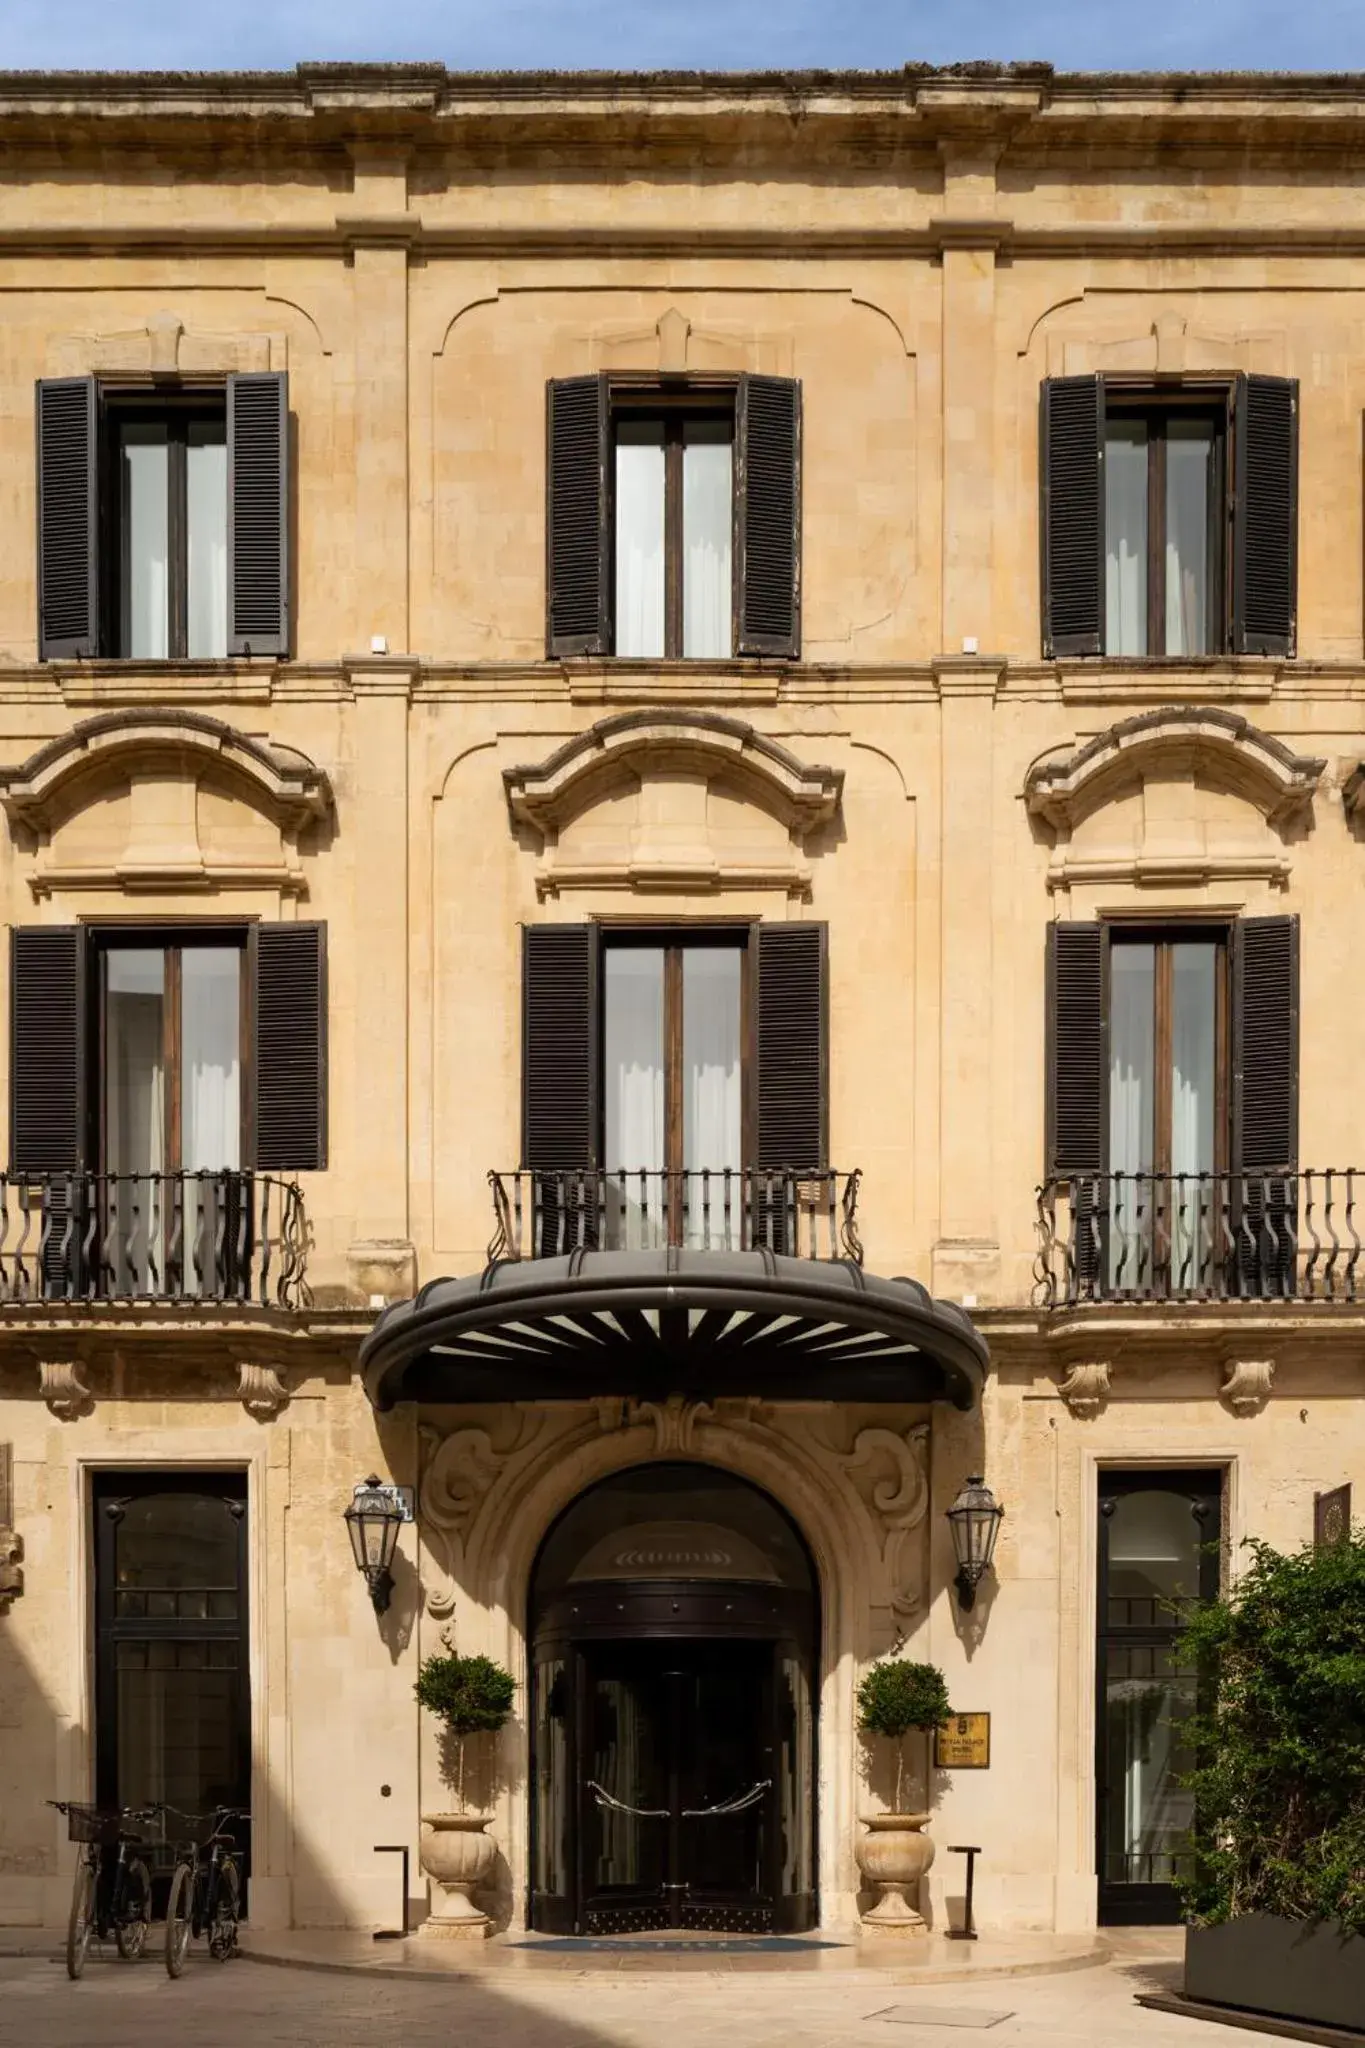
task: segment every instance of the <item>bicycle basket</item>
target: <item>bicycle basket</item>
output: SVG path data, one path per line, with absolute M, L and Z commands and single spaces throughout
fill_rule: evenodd
M 122 1818 L 119 1813 L 84 1804 L 70 1803 L 67 1808 L 68 1840 L 84 1844 L 116 1845 L 122 1828 Z

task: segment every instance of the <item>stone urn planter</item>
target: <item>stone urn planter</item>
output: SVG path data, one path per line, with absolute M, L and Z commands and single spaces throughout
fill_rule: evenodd
M 420 1857 L 422 1867 L 441 1889 L 443 1901 L 424 1923 L 423 1934 L 450 1939 L 481 1939 L 489 1932 L 491 1921 L 473 1902 L 471 1893 L 487 1882 L 496 1860 L 496 1844 L 484 1832 L 492 1816 L 460 1812 L 422 1814 Z
M 862 1925 L 870 1932 L 897 1935 L 921 1935 L 927 1933 L 927 1925 L 917 1906 L 920 1882 L 934 1861 L 935 1843 L 923 1831 L 931 1816 L 927 1813 L 913 1814 L 881 1813 L 861 1816 L 868 1834 L 857 1842 L 855 1852 L 858 1865 L 869 1884 L 880 1892 L 877 1902 L 862 1918 Z

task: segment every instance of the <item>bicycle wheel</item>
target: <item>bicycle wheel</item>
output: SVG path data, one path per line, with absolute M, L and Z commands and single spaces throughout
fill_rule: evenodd
M 174 1979 L 179 1977 L 183 1970 L 191 1938 L 192 1924 L 193 1873 L 190 1865 L 181 1862 L 176 1868 L 172 1881 L 167 1908 L 165 1942 L 165 1964 L 169 1976 Z
M 66 1964 L 69 1978 L 76 1981 L 83 1973 L 92 1934 L 96 1884 L 95 1872 L 87 1858 L 82 1856 L 75 1875 L 67 1939 Z
M 209 1930 L 210 1955 L 217 1961 L 227 1961 L 236 1951 L 240 1893 L 240 1878 L 236 1863 L 225 1856 L 219 1870 L 213 1921 Z
M 119 1956 L 125 1960 L 137 1960 L 145 1949 L 151 1916 L 151 1888 L 149 1872 L 141 1859 L 131 1858 L 126 1866 L 122 1908 L 116 1924 L 116 1939 Z

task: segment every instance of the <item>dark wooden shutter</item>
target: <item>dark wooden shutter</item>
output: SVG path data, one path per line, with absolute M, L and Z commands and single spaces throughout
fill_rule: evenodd
M 611 652 L 610 445 L 609 394 L 605 375 L 553 380 L 547 385 L 547 653 L 553 658 Z
M 38 659 L 93 657 L 99 652 L 98 465 L 98 392 L 94 377 L 39 381 L 36 390 L 38 498 Z
M 252 1002 L 252 1088 L 254 1104 L 254 1167 L 264 1171 L 314 1171 L 326 1167 L 328 1058 L 326 925 L 322 922 L 254 925 L 249 938 Z
M 1099 375 L 1044 380 L 1041 392 L 1040 460 L 1041 504 L 1043 648 L 1046 657 L 1090 655 L 1104 652 L 1104 384 Z
M 10 1161 L 13 1174 L 75 1173 L 81 1166 L 84 1095 L 84 931 L 78 926 L 20 927 L 11 932 L 11 1011 Z
M 800 649 L 802 393 L 797 380 L 747 374 L 740 376 L 736 404 L 735 451 L 735 540 L 736 652 L 742 655 L 799 658 Z
M 805 1171 L 820 1170 L 826 1165 L 828 1142 L 827 926 L 822 922 L 760 924 L 757 934 L 757 1076 L 756 1081 L 757 1165 L 760 1169 L 789 1168 Z
M 281 371 L 228 376 L 227 385 L 228 505 L 228 654 L 233 655 L 287 654 L 289 650 L 289 424 L 287 375 Z
M 1240 374 L 1233 393 L 1232 652 L 1287 656 L 1295 653 L 1296 631 L 1298 486 L 1298 380 Z
M 1102 1173 L 1106 1152 L 1104 1122 L 1105 1074 L 1104 926 L 1096 922 L 1061 922 L 1048 925 L 1046 953 L 1046 1148 L 1048 1177 L 1056 1178 Z
M 1299 920 L 1295 915 L 1241 919 L 1233 929 L 1233 1148 L 1236 1169 L 1255 1173 L 1296 1171 L 1297 1157 L 1299 982 Z
M 523 1092 L 522 1165 L 547 1172 L 589 1168 L 595 1164 L 597 1148 L 597 930 L 590 924 L 527 925 L 523 930 Z

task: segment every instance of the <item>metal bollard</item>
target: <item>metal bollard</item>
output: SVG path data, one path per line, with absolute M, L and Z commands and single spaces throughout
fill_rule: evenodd
M 975 1857 L 980 1853 L 979 1845 L 949 1845 L 949 1853 L 962 1853 L 967 1857 L 964 1926 L 960 1929 L 946 1929 L 947 1938 L 975 1941 L 978 1937 L 974 1926 L 973 1913 L 974 1870 Z

